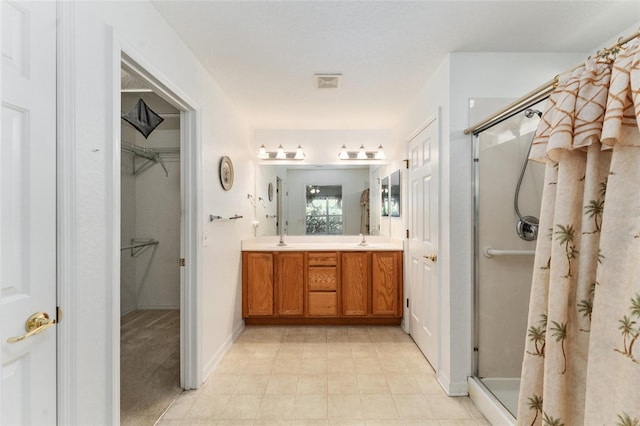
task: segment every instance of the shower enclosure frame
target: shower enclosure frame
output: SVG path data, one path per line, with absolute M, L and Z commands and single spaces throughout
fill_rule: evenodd
M 486 130 L 513 116 L 508 116 L 472 135 L 473 140 L 472 150 L 474 170 L 473 171 L 473 208 L 474 212 L 473 235 L 473 251 L 474 255 L 473 264 L 473 287 L 472 291 L 473 309 L 473 324 L 472 367 L 469 388 L 470 396 L 474 391 L 474 383 L 484 394 L 485 400 L 485 404 L 490 406 L 492 410 L 497 412 L 494 415 L 501 421 L 507 421 L 514 426 L 516 423 L 516 419 L 480 379 L 479 374 L 479 336 L 480 324 L 479 295 L 480 279 L 479 275 L 481 250 L 480 245 L 479 225 L 480 179 L 480 140 L 479 136 L 482 131 Z M 488 413 L 482 410 L 482 406 L 479 407 L 485 416 L 488 417 Z M 474 401 L 477 405 L 481 405 L 478 401 Z M 490 421 L 496 418 L 489 418 Z
M 480 244 L 480 231 L 479 227 L 480 215 L 480 134 L 485 131 L 507 120 L 544 101 L 547 97 L 532 99 L 518 109 L 491 122 L 486 123 L 472 132 L 473 180 L 473 213 L 474 217 L 473 230 L 473 251 L 474 255 L 473 262 L 473 287 L 472 291 L 473 309 L 472 322 L 473 336 L 471 376 L 469 386 L 471 394 L 478 389 L 483 393 L 482 397 L 485 404 L 491 407 L 491 411 L 495 416 L 493 420 L 512 424 L 516 424 L 516 419 L 503 404 L 480 379 L 479 372 L 480 320 L 480 258 L 483 254 Z

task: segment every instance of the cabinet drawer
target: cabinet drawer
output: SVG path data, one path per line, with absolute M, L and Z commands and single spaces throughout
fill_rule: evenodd
M 310 267 L 308 270 L 308 281 L 309 291 L 318 291 L 337 290 L 337 271 L 336 267 Z
M 308 266 L 333 266 L 337 265 L 337 252 L 325 252 L 319 253 L 309 252 L 308 255 Z
M 309 316 L 333 316 L 337 315 L 337 297 L 336 292 L 313 292 L 309 294 Z

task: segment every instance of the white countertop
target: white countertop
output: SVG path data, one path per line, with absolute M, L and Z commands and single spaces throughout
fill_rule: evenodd
M 241 241 L 242 251 L 403 251 L 403 240 L 395 238 L 376 236 L 366 236 L 366 245 L 363 246 L 359 245 L 360 237 L 356 236 L 285 236 L 284 237 L 285 246 L 278 246 L 279 236 L 263 236 Z

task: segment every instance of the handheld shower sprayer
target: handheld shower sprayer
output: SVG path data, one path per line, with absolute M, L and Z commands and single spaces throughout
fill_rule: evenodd
M 514 209 L 519 219 L 516 225 L 516 232 L 521 239 L 528 241 L 536 240 L 537 239 L 539 219 L 533 216 L 522 216 L 519 210 L 519 194 L 521 185 L 528 162 L 528 160 L 533 142 L 533 137 L 524 160 L 520 175 L 516 187 L 514 198 Z M 539 118 L 542 116 L 542 112 L 531 108 L 524 111 L 525 118 L 533 118 L 536 114 Z

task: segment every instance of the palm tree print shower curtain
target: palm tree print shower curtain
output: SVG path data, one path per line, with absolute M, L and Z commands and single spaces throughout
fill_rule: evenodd
M 640 65 L 640 50 L 636 44 L 619 53 L 613 62 L 595 58 L 587 60 L 584 66 L 560 78 L 537 130 L 530 159 L 546 163 L 546 167 L 539 235 L 536 252 L 518 411 L 518 425 L 640 425 L 640 272 Z

